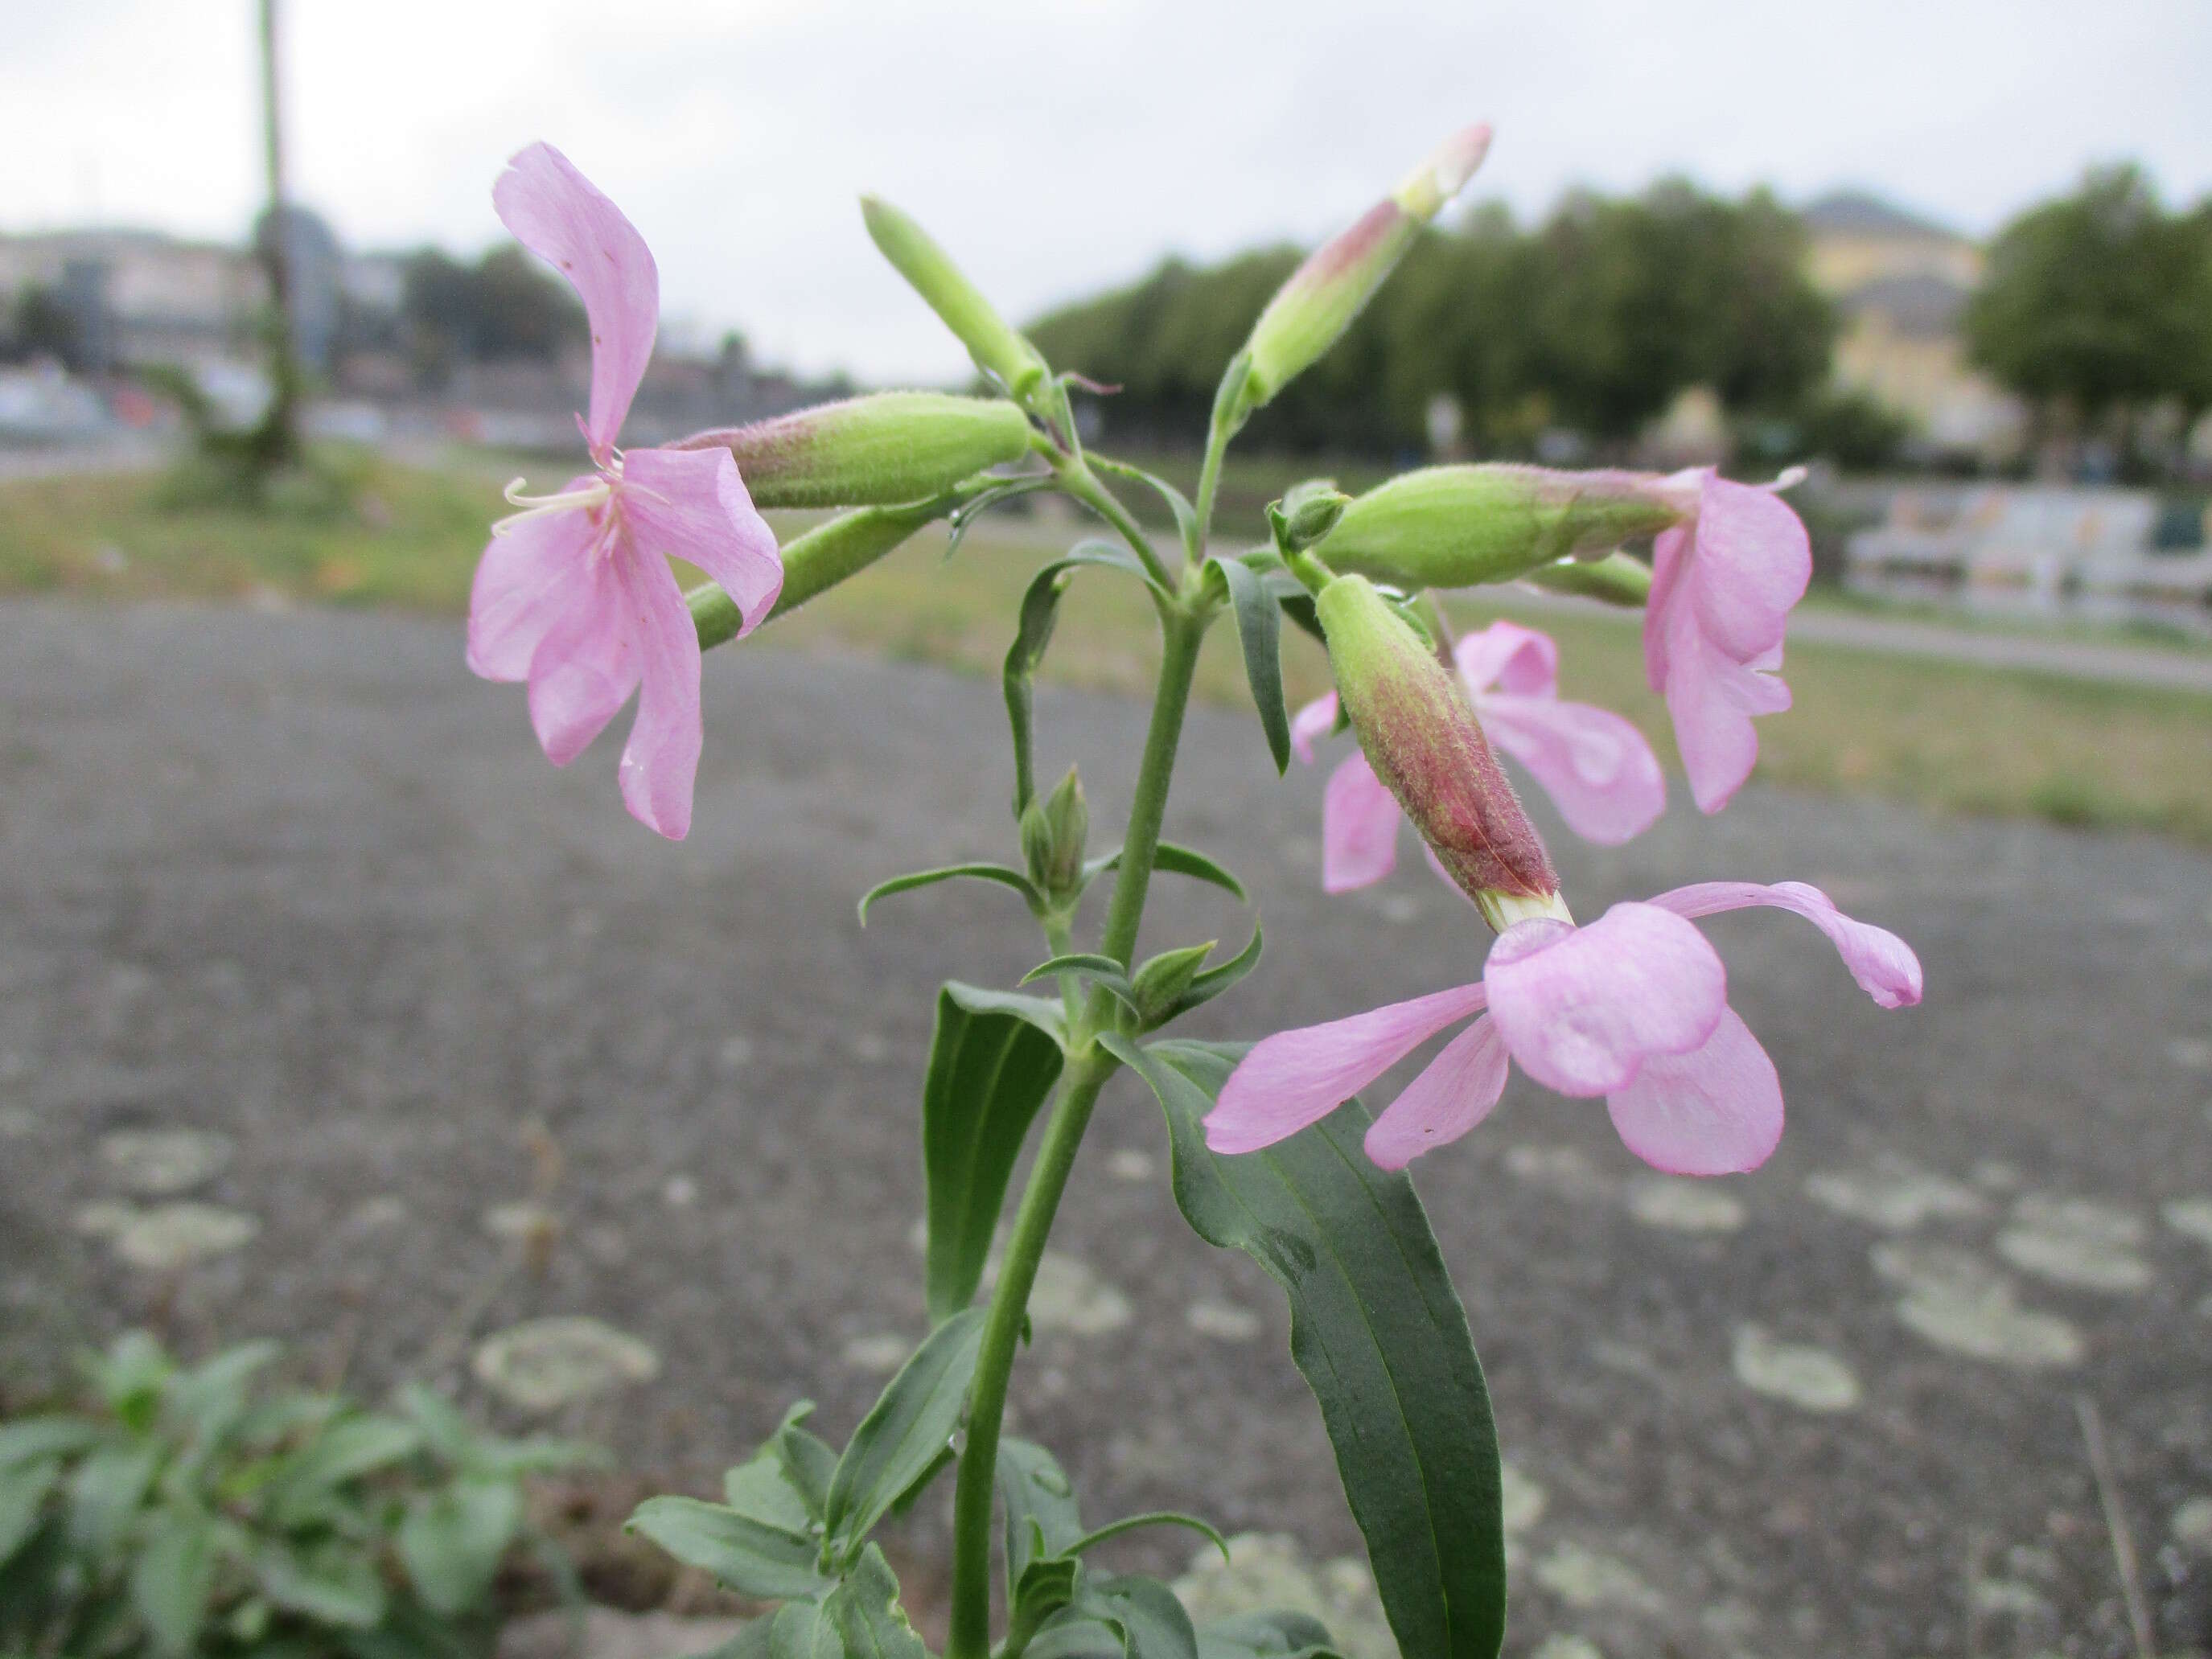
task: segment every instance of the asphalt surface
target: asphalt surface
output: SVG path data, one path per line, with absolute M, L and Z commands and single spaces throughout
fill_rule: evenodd
M 466 675 L 456 625 L 357 616 L 0 606 L 0 1376 L 50 1377 L 72 1344 L 152 1320 L 187 1348 L 271 1333 L 369 1395 L 410 1370 L 450 1380 L 477 1409 L 605 1437 L 630 1465 L 703 1491 L 802 1395 L 842 1436 L 921 1326 L 916 1098 L 937 979 L 1007 984 L 1042 952 L 1011 895 L 958 885 L 887 902 L 861 932 L 854 896 L 895 871 L 1011 851 L 1005 742 L 995 685 L 917 669 L 742 647 L 708 659 L 707 752 L 692 840 L 664 845 L 620 811 L 612 738 L 561 772 L 532 743 L 520 693 Z M 2212 1644 L 2212 859 L 2161 843 L 1752 789 L 1720 820 L 1698 820 L 1677 790 L 1669 817 L 1617 854 L 1552 839 L 1577 912 L 1701 877 L 1801 878 L 1911 939 L 1929 969 L 1925 1006 L 1875 1011 L 1811 929 L 1776 913 L 1715 920 L 1735 1006 L 1774 1054 L 1791 1106 L 1782 1151 L 1756 1176 L 1696 1186 L 1652 1180 L 1614 1142 L 1601 1110 L 1516 1085 L 1489 1124 L 1416 1170 L 1482 1349 L 1513 1474 L 1516 1654 L 1842 1655 L 2106 1655 L 2128 1651 L 2122 1580 L 2078 1413 L 2094 1407 L 2147 1609 L 2171 1653 Z M 1096 1518 L 1164 1506 L 1293 1539 L 1288 1565 L 1356 1599 L 1357 1547 L 1316 1413 L 1286 1358 L 1281 1300 L 1254 1265 L 1197 1242 L 1172 1208 L 1158 1110 L 1118 1079 L 1085 1146 L 1017 1392 L 1016 1427 L 1060 1449 Z M 1201 709 L 1191 721 L 1169 829 L 1235 864 L 1267 916 L 1268 959 L 1200 1029 L 1252 1036 L 1470 978 L 1484 941 L 1414 858 L 1380 890 L 1332 902 L 1317 891 L 1319 775 L 1276 781 L 1249 717 Z M 1040 694 L 1042 769 L 1080 760 L 1100 824 L 1117 819 L 1144 711 L 1051 689 Z M 579 1315 L 611 1328 L 608 1389 L 575 1405 L 497 1363 L 524 1321 Z M 1244 934 L 1225 900 L 1163 878 L 1147 945 Z M 922 1601 L 943 1558 L 942 1493 L 895 1540 Z M 1132 1540 L 1121 1560 L 1176 1570 L 1187 1540 Z

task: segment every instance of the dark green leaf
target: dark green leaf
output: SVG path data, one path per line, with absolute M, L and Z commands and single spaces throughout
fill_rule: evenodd
M 871 1543 L 863 1549 L 842 1583 L 823 1603 L 823 1620 L 834 1626 L 846 1659 L 929 1659 L 924 1644 L 913 1630 L 899 1603 L 897 1582 L 879 1548 Z
M 1048 959 L 1026 973 L 1019 983 L 1027 984 L 1043 977 L 1070 972 L 1103 988 L 1135 1012 L 1138 1007 L 1137 994 L 1121 963 L 1112 957 L 1093 953 L 1071 953 Z
M 891 1504 L 935 1462 L 959 1425 L 980 1347 L 986 1310 L 976 1307 L 955 1314 L 936 1328 L 886 1387 L 848 1444 L 830 1482 L 823 1516 L 831 1559 L 848 1561 Z
M 1010 1437 L 1001 1438 L 994 1476 L 1006 1517 L 1005 1554 L 1010 1595 L 1032 1559 L 1064 1555 L 1084 1535 L 1072 1484 L 1049 1451 L 1033 1443 Z
M 70 1532 L 76 1543 L 98 1554 L 118 1546 L 152 1485 L 166 1449 L 158 1442 L 133 1440 L 107 1443 L 94 1450 L 78 1466 L 70 1483 Z
M 1119 1627 L 1077 1613 L 1065 1611 L 1048 1624 L 1027 1647 L 1022 1659 L 1121 1659 L 1125 1644 Z
M 822 1595 L 833 1583 L 817 1571 L 818 1544 L 813 1538 L 761 1523 L 726 1507 L 683 1497 L 657 1497 L 643 1502 L 631 1517 L 626 1528 L 646 1537 L 677 1559 L 706 1571 L 734 1592 L 761 1600 L 786 1600 Z
M 1219 574 L 1235 610 L 1248 681 L 1279 775 L 1286 771 L 1291 755 L 1290 725 L 1282 683 L 1279 642 L 1280 618 L 1278 597 L 1265 577 L 1239 559 L 1216 559 L 1208 562 L 1208 571 Z
M 994 882 L 1020 892 L 1033 911 L 1042 911 L 1045 900 L 1023 872 L 1007 866 L 985 861 L 939 867 L 890 878 L 864 893 L 858 904 L 859 921 L 865 927 L 870 905 L 879 898 L 957 878 L 976 878 Z
M 1013 814 L 1018 821 L 1034 795 L 1032 682 L 1053 633 L 1059 603 L 1077 568 L 1098 565 L 1136 574 L 1149 586 L 1157 586 L 1133 554 L 1115 544 L 1088 540 L 1077 545 L 1070 553 L 1044 565 L 1034 575 L 1019 605 L 1016 635 L 1002 665 L 1002 690 L 1011 726 L 1016 776 Z
M 1163 1023 L 1190 988 L 1207 957 L 1218 945 L 1218 940 L 1209 940 L 1199 945 L 1176 948 L 1158 954 L 1139 965 L 1130 977 L 1133 1007 L 1147 1028 Z
M 1260 960 L 1263 944 L 1261 932 L 1255 921 L 1253 936 L 1236 957 L 1196 974 L 1185 991 L 1153 1022 L 1157 1026 L 1164 1024 L 1224 993 L 1249 974 Z
M 1326 641 L 1312 596 L 1302 589 L 1298 593 L 1284 596 L 1279 599 L 1279 607 L 1301 630 L 1325 646 Z
M 215 1583 L 221 1530 L 212 1516 L 192 1509 L 165 1509 L 154 1516 L 149 1536 L 142 1544 L 131 1567 L 129 1586 L 132 1604 L 151 1633 L 157 1650 L 172 1656 L 191 1652 L 207 1618 Z
M 1249 1253 L 1286 1290 L 1292 1310 L 1292 1355 L 1319 1401 L 1354 1516 L 1366 1538 L 1380 1596 L 1406 1659 L 1493 1659 L 1502 1638 L 1505 1595 L 1498 1452 L 1489 1401 L 1462 1308 L 1410 1181 L 1376 1169 L 1361 1149 L 1368 1115 L 1355 1101 L 1292 1138 L 1257 1153 L 1221 1157 L 1206 1150 L 1201 1122 L 1242 1049 L 1171 1041 L 1145 1048 L 1110 1035 L 1100 1042 L 1145 1076 L 1164 1108 L 1173 1143 L 1175 1196 L 1194 1229 L 1211 1243 Z
M 277 1607 L 326 1625 L 362 1630 L 374 1628 L 385 1616 L 388 1600 L 374 1560 L 350 1544 L 337 1541 L 312 1551 L 296 1550 L 283 1541 L 270 1540 L 257 1553 L 252 1563 L 257 1583 L 266 1598 Z
M 1248 895 L 1233 874 L 1206 855 L 1190 848 L 1164 841 L 1157 845 L 1154 863 L 1155 870 L 1203 880 L 1228 892 L 1241 902 L 1247 902 Z M 1085 866 L 1085 881 L 1119 866 L 1121 848 L 1090 861 Z
M 833 1624 L 824 1616 L 820 1603 L 793 1601 L 751 1621 L 730 1643 L 700 1659 L 842 1659 L 842 1649 Z
M 1010 500 L 1053 487 L 1054 480 L 1048 474 L 1009 479 L 986 488 L 954 510 L 949 520 L 950 532 L 941 557 L 948 562 L 959 549 L 970 528 L 982 514 Z
M 1085 1576 L 1071 1610 L 1078 1616 L 1095 1619 L 1118 1631 L 1126 1659 L 1197 1659 L 1196 1637 L 1190 1619 L 1172 1590 L 1160 1581 L 1140 1576 L 1097 1577 Z
M 398 1534 L 398 1550 L 411 1583 L 424 1603 L 440 1613 L 453 1617 L 477 1610 L 483 1604 L 506 1553 L 520 1531 L 524 1514 L 520 1487 L 512 1480 L 477 1478 L 459 1480 L 442 1491 L 414 1498 L 409 1504 Z
M 961 1008 L 973 1014 L 1008 1014 L 1039 1030 L 1063 1047 L 1066 1040 L 1066 1012 L 1059 1001 L 992 988 L 971 986 L 959 981 L 947 981 L 941 988 L 941 994 L 951 997 Z
M 1342 1659 L 1328 1632 L 1320 1621 L 1309 1615 L 1289 1610 L 1267 1610 L 1236 1615 L 1208 1625 L 1197 1632 L 1200 1659 Z
M 392 1417 L 362 1415 L 341 1419 L 281 1463 L 267 1491 L 271 1514 L 283 1525 L 294 1525 L 309 1518 L 338 1487 L 414 1455 L 423 1445 L 423 1432 L 415 1424 Z
M 957 1462 L 957 1451 L 949 1440 L 937 1457 L 893 1502 L 889 1513 L 896 1517 L 902 1517 L 910 1511 L 941 1474 Z
M 39 1528 L 46 1498 L 60 1479 L 61 1463 L 58 1457 L 26 1458 L 0 1467 L 0 1565 L 12 1559 Z
M 768 1444 L 781 1458 L 786 1476 L 801 1498 L 811 1519 L 820 1521 L 826 1506 L 828 1489 L 839 1456 L 835 1449 L 801 1425 L 814 1409 L 813 1401 L 801 1401 L 791 1408 Z
M 1153 1511 L 1127 1517 L 1091 1532 L 1066 1547 L 1065 1553 L 1078 1556 L 1112 1539 L 1141 1528 L 1165 1525 L 1179 1527 L 1195 1531 L 1214 1544 L 1226 1563 L 1230 1557 L 1229 1545 L 1218 1531 L 1205 1520 L 1177 1511 Z
M 72 1455 L 87 1449 L 104 1437 L 107 1431 L 90 1419 L 57 1413 L 22 1418 L 0 1425 L 0 1468 L 22 1462 Z
M 277 1344 L 269 1340 L 236 1346 L 178 1376 L 171 1385 L 170 1407 L 177 1417 L 191 1426 L 204 1444 L 218 1441 L 235 1426 L 246 1410 L 247 1387 L 253 1375 L 273 1361 L 282 1351 Z
M 422 1432 L 428 1449 L 449 1465 L 471 1474 L 511 1478 L 523 1474 L 605 1464 L 608 1455 L 603 1449 L 586 1443 L 547 1437 L 506 1438 L 479 1431 L 459 1408 L 424 1384 L 411 1382 L 400 1390 L 397 1398 L 402 1409 Z
M 89 1371 L 95 1389 L 105 1404 L 129 1427 L 140 1431 L 150 1425 L 161 1394 L 175 1368 L 157 1341 L 143 1331 L 131 1331 L 117 1338 L 106 1354 L 91 1359 Z
M 1056 1004 L 1040 1004 L 1050 1019 L 1017 1006 L 1041 1000 L 978 993 L 950 984 L 940 991 L 922 1104 L 922 1136 L 926 1183 L 926 1271 L 927 1306 L 933 1322 L 941 1322 L 969 1304 L 979 1285 L 1012 1171 L 1031 1123 L 1060 1076 L 1065 1059 L 1054 1027 L 1065 1019 Z

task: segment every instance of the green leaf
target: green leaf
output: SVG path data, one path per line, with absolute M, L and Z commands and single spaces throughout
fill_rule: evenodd
M 1070 972 L 1105 989 L 1133 1012 L 1139 1010 L 1138 996 L 1122 963 L 1113 957 L 1094 953 L 1070 953 L 1051 958 L 1028 971 L 1019 982 L 1025 985 L 1042 978 Z
M 835 1448 L 801 1425 L 815 1407 L 811 1401 L 804 1401 L 793 1404 L 768 1444 L 780 1456 L 786 1476 L 799 1495 L 811 1520 L 818 1522 L 825 1511 L 828 1490 L 839 1456 Z
M 1196 1637 L 1189 1616 L 1170 1589 L 1158 1580 L 1141 1576 L 1096 1577 L 1086 1575 L 1071 1609 L 1076 1615 L 1097 1620 L 1119 1632 L 1125 1659 L 1198 1659 Z
M 280 1540 L 266 1540 L 252 1561 L 253 1572 L 261 1591 L 273 1605 L 326 1625 L 354 1629 L 371 1629 L 382 1621 L 388 1599 L 374 1560 L 349 1542 L 336 1540 L 312 1551 L 297 1550 Z
M 1231 1616 L 1203 1627 L 1197 1632 L 1200 1659 L 1342 1659 L 1326 1626 L 1308 1614 L 1288 1610 L 1265 1610 Z
M 1227 1541 L 1217 1529 L 1204 1520 L 1177 1511 L 1152 1511 L 1124 1518 L 1090 1533 L 1066 1547 L 1063 1553 L 1078 1556 L 1114 1538 L 1145 1528 L 1164 1525 L 1179 1527 L 1197 1532 L 1214 1544 L 1226 1563 L 1231 1558 Z
M 1246 891 L 1233 874 L 1203 854 L 1164 840 L 1157 845 L 1154 865 L 1157 871 L 1186 876 L 1209 883 L 1230 893 L 1240 902 L 1249 902 Z M 1085 866 L 1085 881 L 1119 866 L 1121 848 L 1090 861 Z
M 1301 589 L 1297 593 L 1283 596 L 1279 600 L 1279 608 L 1301 630 L 1325 646 L 1326 641 L 1312 595 Z
M 258 1341 L 234 1346 L 178 1376 L 171 1385 L 168 1405 L 177 1417 L 191 1426 L 203 1443 L 216 1442 L 228 1434 L 245 1413 L 248 1385 L 254 1374 L 276 1360 L 282 1350 L 274 1341 Z
M 1024 872 L 1007 866 L 987 862 L 975 862 L 939 867 L 894 877 L 877 884 L 862 896 L 858 903 L 859 920 L 865 927 L 870 904 L 880 898 L 957 878 L 976 878 L 995 882 L 1020 892 L 1034 913 L 1043 909 L 1045 900 Z
M 1215 558 L 1207 562 L 1208 573 L 1218 573 L 1234 606 L 1249 685 L 1279 775 L 1286 772 L 1291 755 L 1290 725 L 1282 683 L 1279 644 L 1280 618 L 1278 597 L 1262 574 L 1241 560 Z
M 701 1659 L 842 1659 L 843 1650 L 835 1627 L 817 1602 L 793 1601 L 751 1621 L 731 1642 Z
M 1205 962 L 1219 942 L 1216 939 L 1194 945 L 1175 948 L 1158 954 L 1139 965 L 1130 976 L 1133 1008 L 1147 1028 L 1162 1023 L 1191 988 Z
M 973 1014 L 1009 1014 L 1051 1036 L 1056 1044 L 1065 1047 L 1066 1015 L 1060 1001 L 988 988 L 975 987 L 957 981 L 945 982 L 940 994 L 951 998 L 959 1007 Z
M 1035 574 L 1020 603 L 1016 635 L 1002 665 L 1002 689 L 1012 731 L 1016 779 L 1012 811 L 1018 821 L 1034 796 L 1032 682 L 1054 631 L 1059 603 L 1077 568 L 1098 565 L 1133 574 L 1158 591 L 1148 573 L 1131 551 L 1103 540 L 1080 543 L 1066 555 L 1045 564 Z
M 281 1525 L 295 1525 L 312 1518 L 338 1487 L 414 1455 L 424 1444 L 423 1431 L 413 1423 L 386 1416 L 357 1415 L 341 1419 L 280 1463 L 267 1491 L 271 1516 Z
M 1465 1319 L 1422 1208 L 1407 1176 L 1376 1170 L 1361 1149 L 1368 1114 L 1354 1101 L 1304 1132 L 1260 1152 L 1222 1157 L 1206 1150 L 1201 1122 L 1243 1049 L 1173 1041 L 1145 1048 L 1110 1035 L 1099 1041 L 1146 1077 L 1165 1110 L 1173 1144 L 1175 1194 L 1186 1218 L 1206 1242 L 1250 1254 L 1287 1291 L 1292 1312 L 1291 1355 L 1318 1399 L 1354 1516 L 1365 1535 L 1380 1597 L 1406 1659 L 1494 1659 L 1503 1637 L 1505 1590 L 1498 1451 L 1489 1400 Z
M 10 1560 L 39 1528 L 46 1497 L 60 1479 L 61 1463 L 58 1457 L 23 1458 L 0 1467 L 0 1565 Z
M 484 1478 L 459 1480 L 441 1491 L 411 1498 L 399 1528 L 397 1540 L 400 1559 L 418 1595 L 432 1610 L 448 1616 L 458 1616 L 483 1607 L 505 1554 L 520 1531 L 524 1516 L 520 1489 L 514 1480 Z
M 969 1304 L 978 1287 L 1013 1169 L 1032 1121 L 1058 1079 L 1065 1061 L 1056 1029 L 1066 1018 L 1058 1005 L 947 984 L 940 992 L 922 1105 L 922 1136 L 926 1183 L 926 1274 L 929 1316 L 939 1324 Z
M 77 1468 L 69 1485 L 70 1534 L 76 1542 L 94 1553 L 103 1553 L 118 1546 L 151 1486 L 164 1455 L 164 1445 L 147 1439 L 111 1443 L 96 1449 Z
M 823 1520 L 830 1559 L 849 1560 L 884 1513 L 937 1460 L 959 1424 L 980 1347 L 987 1310 L 978 1308 L 958 1312 L 938 1326 L 891 1381 L 852 1436 L 830 1481 Z
M 107 1431 L 99 1424 L 88 1419 L 57 1413 L 22 1418 L 0 1425 L 0 1469 L 19 1462 L 73 1455 L 88 1449 L 105 1437 Z
M 1263 943 L 1261 931 L 1255 921 L 1253 936 L 1236 957 L 1196 974 L 1182 994 L 1152 1023 L 1156 1026 L 1164 1025 L 1228 990 L 1252 971 L 1260 960 Z
M 195 1509 L 166 1509 L 155 1515 L 150 1536 L 142 1544 L 131 1567 L 129 1586 L 132 1604 L 152 1635 L 157 1651 L 178 1656 L 191 1651 L 206 1621 L 216 1581 L 221 1528 L 212 1516 Z
M 1073 1602 L 1081 1575 L 1080 1563 L 1071 1555 L 1046 1555 L 1030 1559 L 1015 1577 L 1009 1598 L 1009 1647 L 1018 1651 L 1041 1626 Z
M 453 1468 L 471 1475 L 507 1478 L 560 1469 L 605 1465 L 609 1458 L 605 1449 L 588 1443 L 544 1437 L 507 1438 L 479 1431 L 459 1408 L 424 1384 L 411 1382 L 400 1390 L 398 1398 L 401 1408 L 422 1433 L 426 1447 Z
M 815 1538 L 764 1524 L 724 1506 L 682 1497 L 657 1497 L 642 1503 L 630 1518 L 626 1529 L 644 1536 L 679 1561 L 708 1572 L 732 1591 L 760 1600 L 787 1600 L 821 1595 L 835 1583 L 817 1571 L 819 1547 Z
M 929 1659 L 924 1644 L 912 1628 L 898 1601 L 897 1582 L 879 1547 L 867 1544 L 842 1584 L 823 1604 L 823 1619 L 835 1628 L 847 1659 Z
M 725 1497 L 729 1506 L 752 1520 L 797 1535 L 813 1533 L 823 1517 L 828 1486 L 837 1459 L 836 1451 L 799 1425 L 814 1410 L 813 1401 L 796 1402 L 751 1460 L 726 1472 Z
M 1161 497 L 1170 509 L 1187 557 L 1195 563 L 1202 557 L 1194 507 L 1179 489 L 1162 477 L 1130 465 L 1093 453 L 1089 463 L 1098 471 L 1150 487 Z
M 1049 1451 L 1033 1443 L 1008 1436 L 1000 1439 L 994 1477 L 1005 1516 L 1005 1555 L 1010 1597 L 1032 1560 L 1066 1555 L 1084 1534 L 1072 1484 Z
M 140 1431 L 150 1426 L 158 1408 L 161 1394 L 176 1369 L 159 1343 L 144 1331 L 130 1331 L 117 1338 L 106 1355 L 93 1358 L 88 1364 L 89 1376 L 100 1399 L 128 1428 Z

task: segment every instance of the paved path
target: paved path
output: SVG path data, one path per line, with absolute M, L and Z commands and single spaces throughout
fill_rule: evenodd
M 473 1407 L 607 1437 L 632 1464 L 704 1489 L 802 1394 L 842 1435 L 921 1325 L 914 1103 L 938 975 L 1006 983 L 1039 953 L 1020 908 L 996 890 L 945 889 L 887 903 L 865 933 L 851 920 L 855 891 L 894 870 L 1006 850 L 1006 769 L 995 685 L 908 668 L 738 649 L 708 663 L 708 744 L 694 839 L 666 847 L 619 811 L 609 743 L 561 773 L 537 756 L 519 693 L 467 678 L 454 626 L 364 617 L 0 606 L 0 1367 L 17 1377 L 123 1322 L 160 1320 L 189 1345 L 277 1332 L 372 1392 L 410 1366 L 448 1377 Z M 1579 911 L 1698 875 L 1808 878 L 1920 947 L 1931 1000 L 1911 1013 L 1874 1011 L 1809 930 L 1775 915 L 1715 921 L 1738 1007 L 1771 1047 L 1790 1095 L 1791 1130 L 1765 1171 L 1725 1183 L 1668 1184 L 1630 1161 L 1595 1109 L 1516 1085 L 1492 1122 L 1418 1171 L 1486 1358 L 1514 1475 L 1516 1655 L 1576 1635 L 1610 1655 L 2112 1655 L 2126 1649 L 2112 1555 L 2075 1417 L 2081 1396 L 2101 1409 L 2149 1597 L 2172 1652 L 2212 1638 L 2212 859 L 2165 845 L 1753 790 L 1717 822 L 1679 811 L 1623 854 L 1597 858 L 1555 840 Z M 1171 1208 L 1157 1110 L 1124 1079 L 1101 1108 L 1018 1380 L 1018 1426 L 1062 1449 L 1096 1516 L 1172 1505 L 1297 1540 L 1240 1557 L 1359 1613 L 1356 1547 L 1316 1413 L 1286 1358 L 1281 1301 L 1251 1263 L 1199 1244 Z M 1316 891 L 1317 776 L 1277 781 L 1248 720 L 1202 710 L 1192 723 L 1170 830 L 1232 857 L 1267 916 L 1269 962 L 1206 1023 L 1223 1036 L 1322 1018 L 1470 975 L 1483 943 L 1415 860 L 1378 892 L 1332 902 Z M 1142 710 L 1042 694 L 1047 763 L 1080 758 L 1103 823 L 1122 798 Z M 595 1346 L 613 1390 L 546 1413 L 517 1404 L 550 1380 L 495 1333 L 586 1315 L 635 1340 Z M 944 1555 L 939 1500 L 893 1541 L 925 1606 Z M 1151 943 L 1242 931 L 1224 904 L 1181 891 Z M 1128 1563 L 1180 1569 L 1183 1541 L 1154 1534 L 1124 1546 Z

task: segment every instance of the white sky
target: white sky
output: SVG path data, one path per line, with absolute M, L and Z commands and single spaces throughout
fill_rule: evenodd
M 560 145 L 639 225 L 659 258 L 668 326 L 743 328 L 762 356 L 815 370 L 843 363 L 871 379 L 957 377 L 965 361 L 868 246 L 852 198 L 872 189 L 915 213 L 1014 317 L 1141 270 L 1170 249 L 1203 258 L 1281 236 L 1310 240 L 1352 217 L 1450 129 L 1488 117 L 1499 137 L 1470 197 L 1501 196 L 1529 215 L 1577 181 L 1620 190 L 1677 169 L 1729 191 L 1765 180 L 1798 201 L 1839 183 L 1864 185 L 1979 233 L 2100 161 L 2140 158 L 2172 200 L 2212 192 L 2212 4 L 2204 0 L 975 0 L 962 5 L 787 0 L 287 0 L 285 54 L 294 190 L 356 248 L 439 242 L 471 252 L 499 235 L 488 190 L 506 155 L 541 136 Z M 258 204 L 253 0 L 5 0 L 0 62 L 0 229 L 129 222 L 221 238 L 241 235 Z

